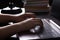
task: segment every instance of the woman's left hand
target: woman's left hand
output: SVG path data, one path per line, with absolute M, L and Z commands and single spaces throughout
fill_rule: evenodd
M 33 13 L 26 13 L 15 17 L 14 21 L 17 22 L 19 22 L 24 20 L 28 18 L 36 18 L 36 15 Z

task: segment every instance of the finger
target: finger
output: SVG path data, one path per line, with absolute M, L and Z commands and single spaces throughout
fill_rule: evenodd
M 36 22 L 37 25 L 43 26 L 43 23 L 41 19 L 39 18 L 33 18 L 33 21 Z
M 36 18 L 36 15 L 33 13 L 26 13 L 26 17 L 29 18 Z

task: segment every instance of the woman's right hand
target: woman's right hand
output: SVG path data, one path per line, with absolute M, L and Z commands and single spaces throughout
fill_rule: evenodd
M 28 30 L 35 27 L 37 25 L 41 26 L 42 29 L 43 27 L 43 21 L 42 23 L 41 19 L 37 18 L 30 18 L 21 22 L 25 22 L 23 25 L 25 26 L 21 29 L 26 30 Z

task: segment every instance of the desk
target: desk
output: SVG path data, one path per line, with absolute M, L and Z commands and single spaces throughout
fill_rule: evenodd
M 56 24 L 53 20 L 49 19 L 42 19 L 44 26 L 44 30 L 42 34 L 34 34 L 28 31 L 27 32 L 23 32 L 19 34 L 18 35 L 19 40 L 28 40 L 31 39 L 29 40 L 34 39 L 44 39 L 53 38 L 60 37 L 60 26 Z

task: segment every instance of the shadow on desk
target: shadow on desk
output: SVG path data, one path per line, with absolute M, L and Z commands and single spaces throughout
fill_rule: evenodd
M 11 38 L 7 38 L 6 40 L 20 40 L 17 38 L 9 37 Z

